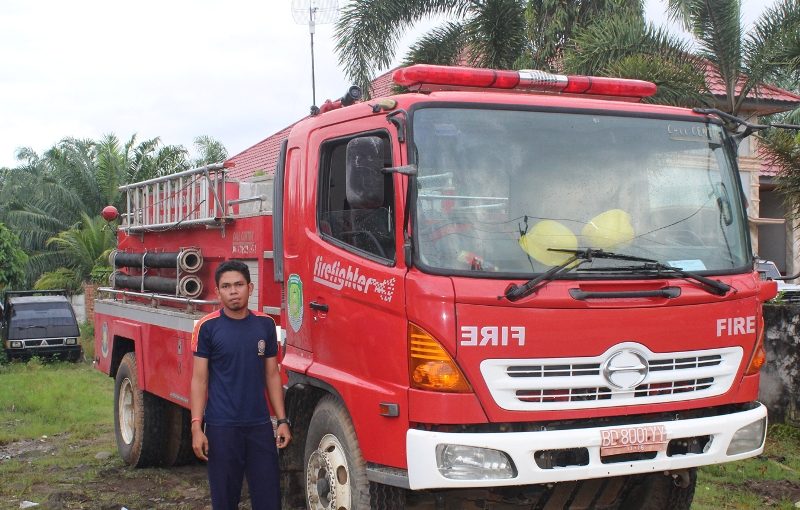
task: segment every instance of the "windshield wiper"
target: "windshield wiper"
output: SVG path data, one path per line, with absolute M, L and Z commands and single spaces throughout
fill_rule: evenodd
M 547 250 L 572 254 L 569 259 L 560 265 L 552 268 L 546 272 L 522 285 L 509 285 L 503 296 L 499 296 L 498 299 L 506 298 L 513 302 L 531 294 L 547 282 L 555 278 L 557 274 L 567 269 L 574 269 L 583 263 L 598 259 L 620 260 L 644 263 L 640 266 L 630 266 L 611 268 L 601 268 L 607 270 L 643 271 L 653 271 L 657 273 L 668 272 L 693 280 L 701 284 L 701 288 L 713 294 L 721 296 L 726 294 L 732 287 L 720 281 L 715 280 L 651 259 L 629 255 L 610 252 L 600 249 L 583 248 L 574 250 L 550 248 Z M 578 260 L 582 261 L 575 266 L 568 267 Z M 599 267 L 586 270 L 602 270 Z
M 574 254 L 562 264 L 555 266 L 544 273 L 522 285 L 511 284 L 506 289 L 503 296 L 498 296 L 498 300 L 505 298 L 513 302 L 523 298 L 531 294 L 548 281 L 553 280 L 558 273 L 576 268 L 591 259 L 586 257 L 584 252 L 578 250 L 574 252 L 570 250 L 547 249 L 550 251 L 566 251 Z M 569 267 L 578 260 L 582 260 L 576 266 Z
M 721 296 L 725 295 L 731 288 L 731 286 L 720 281 L 711 279 L 683 269 L 659 262 L 653 259 L 651 259 L 593 249 L 588 249 L 584 252 L 589 252 L 591 257 L 586 260 L 591 260 L 591 258 L 620 260 L 636 262 L 642 262 L 644 265 L 636 266 L 631 266 L 585 269 L 592 271 L 651 271 L 659 274 L 665 272 L 672 273 L 697 282 L 701 284 L 701 288 L 713 294 Z M 558 251 L 569 253 L 573 253 L 573 250 L 552 249 Z

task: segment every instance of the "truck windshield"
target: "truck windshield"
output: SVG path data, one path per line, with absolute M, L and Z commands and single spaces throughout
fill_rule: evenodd
M 11 307 L 11 316 L 9 320 L 9 330 L 8 334 L 9 340 L 36 338 L 79 337 L 78 326 L 70 305 L 66 303 L 43 302 L 41 303 L 32 303 L 16 304 Z
M 566 261 L 569 250 L 593 248 L 646 258 L 693 272 L 728 272 L 746 267 L 749 260 L 740 188 L 721 126 L 682 119 L 627 117 L 581 112 L 572 113 L 458 108 L 424 108 L 414 112 L 412 133 L 418 168 L 415 234 L 418 261 L 422 267 L 445 273 L 470 273 L 523 276 L 545 271 Z M 591 274 L 597 278 L 603 273 L 635 269 L 629 261 L 601 260 L 586 261 L 567 275 Z

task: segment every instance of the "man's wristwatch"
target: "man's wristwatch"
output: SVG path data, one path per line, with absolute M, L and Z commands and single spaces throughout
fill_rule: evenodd
M 287 418 L 281 418 L 276 421 L 276 426 L 280 426 L 282 424 L 286 424 L 290 429 L 291 427 L 291 421 Z

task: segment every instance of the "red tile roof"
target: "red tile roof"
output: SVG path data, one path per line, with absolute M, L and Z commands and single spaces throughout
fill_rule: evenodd
M 238 154 L 231 157 L 226 161 L 234 164 L 233 168 L 229 170 L 227 177 L 235 179 L 244 179 L 252 176 L 259 171 L 269 175 L 274 173 L 282 141 L 287 138 L 290 131 L 294 124 L 292 124 Z
M 748 92 L 748 99 L 789 103 L 796 105 L 787 105 L 787 110 L 793 108 L 800 103 L 800 95 L 779 88 L 768 84 L 762 84 Z M 705 65 L 705 80 L 710 92 L 717 97 L 726 97 L 727 94 L 724 83 L 717 68 L 708 61 Z M 736 87 L 736 93 L 740 94 L 745 78 L 741 76 L 739 82 Z
M 393 82 L 392 81 L 392 74 L 396 68 L 395 68 L 377 77 L 371 82 L 370 93 L 371 97 L 376 98 L 392 95 Z

